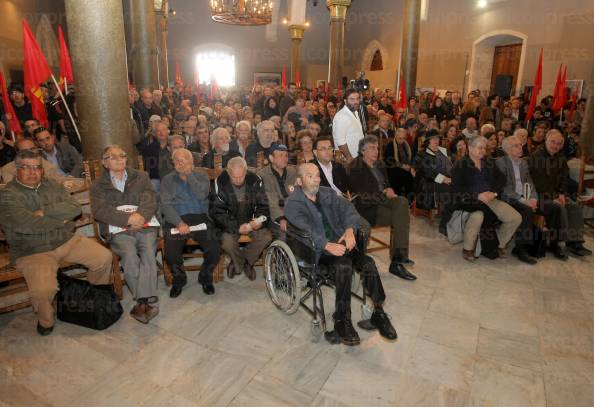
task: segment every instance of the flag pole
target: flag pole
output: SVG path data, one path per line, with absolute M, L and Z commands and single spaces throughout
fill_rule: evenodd
M 59 94 L 63 101 L 65 107 L 70 118 L 77 135 L 80 141 L 82 142 L 82 140 L 78 129 L 72 114 L 67 103 L 58 83 L 53 73 L 52 72 L 51 77 L 59 93 Z

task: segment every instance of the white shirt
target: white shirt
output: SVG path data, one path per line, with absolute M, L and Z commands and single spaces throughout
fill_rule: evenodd
M 332 163 L 330 162 L 327 166 L 322 163 L 319 160 L 318 162 L 330 186 L 339 196 L 343 195 L 342 191 L 337 187 L 335 186 L 333 182 L 332 169 Z
M 364 138 L 364 135 L 361 123 L 357 112 L 353 112 L 345 105 L 341 110 L 337 112 L 333 120 L 332 132 L 335 146 L 338 147 L 346 144 L 350 153 L 353 158 L 358 156 L 359 141 Z

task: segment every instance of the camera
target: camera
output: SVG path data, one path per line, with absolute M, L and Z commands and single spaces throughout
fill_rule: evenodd
M 350 82 L 350 87 L 358 91 L 358 92 L 362 92 L 366 91 L 370 88 L 370 84 L 369 80 L 365 79 L 365 72 L 361 71 L 358 76 L 357 79 L 352 79 Z

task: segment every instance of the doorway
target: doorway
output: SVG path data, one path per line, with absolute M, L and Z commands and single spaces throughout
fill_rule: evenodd
M 491 77 L 490 94 L 499 94 L 508 96 L 512 93 L 517 81 L 522 49 L 522 43 L 496 46 L 495 47 L 493 58 L 493 63 Z

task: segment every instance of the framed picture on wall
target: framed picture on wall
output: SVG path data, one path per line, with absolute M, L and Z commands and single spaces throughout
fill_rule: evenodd
M 281 85 L 281 73 L 265 72 L 255 72 L 254 75 L 254 83 L 261 85 Z

